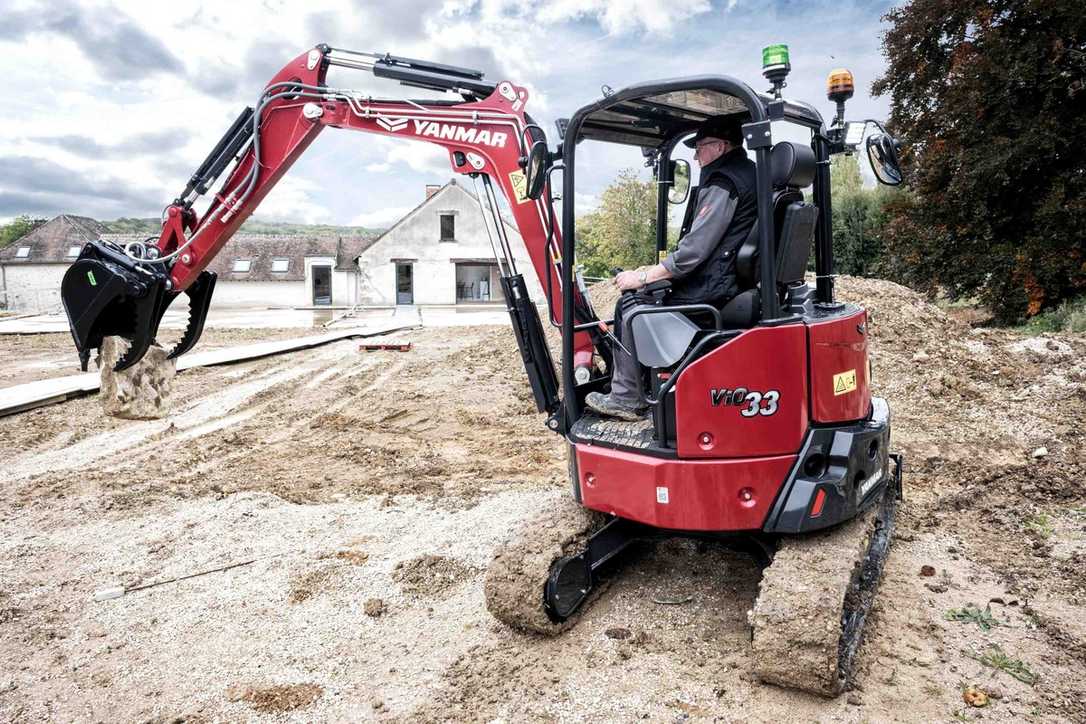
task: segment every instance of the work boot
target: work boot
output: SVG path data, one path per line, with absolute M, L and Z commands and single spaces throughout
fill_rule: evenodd
M 610 394 L 606 395 L 598 392 L 590 392 L 585 399 L 586 406 L 601 415 L 616 418 L 627 421 L 639 421 L 643 418 L 647 408 L 636 403 L 632 405 L 615 399 Z

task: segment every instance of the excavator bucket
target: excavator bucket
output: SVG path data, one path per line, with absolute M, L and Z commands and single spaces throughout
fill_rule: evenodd
M 115 365 L 115 370 L 120 371 L 138 362 L 155 339 L 161 318 L 175 295 L 167 290 L 168 274 L 156 265 L 138 263 L 117 246 L 103 241 L 92 241 L 85 246 L 76 261 L 65 273 L 61 287 L 61 297 L 83 370 L 87 369 L 91 349 L 99 348 L 105 336 L 119 336 L 129 340 L 130 348 Z

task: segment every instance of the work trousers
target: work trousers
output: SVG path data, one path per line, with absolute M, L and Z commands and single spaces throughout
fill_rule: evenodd
M 613 358 L 611 388 L 611 399 L 626 407 L 642 407 L 640 388 L 642 384 L 640 365 L 635 364 L 632 354 L 628 354 L 617 345 L 613 345 Z M 629 315 L 635 310 L 653 305 L 640 304 L 628 295 L 620 298 L 616 304 L 614 315 L 614 331 L 616 336 L 624 346 L 632 352 L 634 337 L 630 330 Z

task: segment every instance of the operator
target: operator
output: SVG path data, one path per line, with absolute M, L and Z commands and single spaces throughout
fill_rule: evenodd
M 738 293 L 735 254 L 757 220 L 755 165 L 748 157 L 743 147 L 742 124 L 746 119 L 741 115 L 711 117 L 701 124 L 693 138 L 684 143 L 695 150 L 694 159 L 700 167 L 700 185 L 696 200 L 697 210 L 688 233 L 679 239 L 678 248 L 658 264 L 619 273 L 612 282 L 622 291 L 636 290 L 659 280 L 672 280 L 671 293 L 664 304 L 675 305 L 704 303 L 720 308 Z M 640 393 L 640 371 L 629 352 L 615 344 L 610 394 L 589 393 L 585 400 L 587 406 L 602 415 L 633 421 L 641 419 L 647 410 Z M 636 308 L 636 296 L 622 295 L 615 309 L 615 333 L 620 341 L 633 339 L 625 318 Z

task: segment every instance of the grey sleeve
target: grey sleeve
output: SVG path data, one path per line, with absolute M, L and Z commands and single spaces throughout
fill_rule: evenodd
M 698 208 L 695 218 L 688 233 L 679 240 L 678 248 L 662 261 L 662 266 L 676 278 L 681 278 L 689 274 L 712 254 L 730 223 L 738 204 L 737 196 L 725 188 L 718 186 L 710 186 L 699 191 Z

